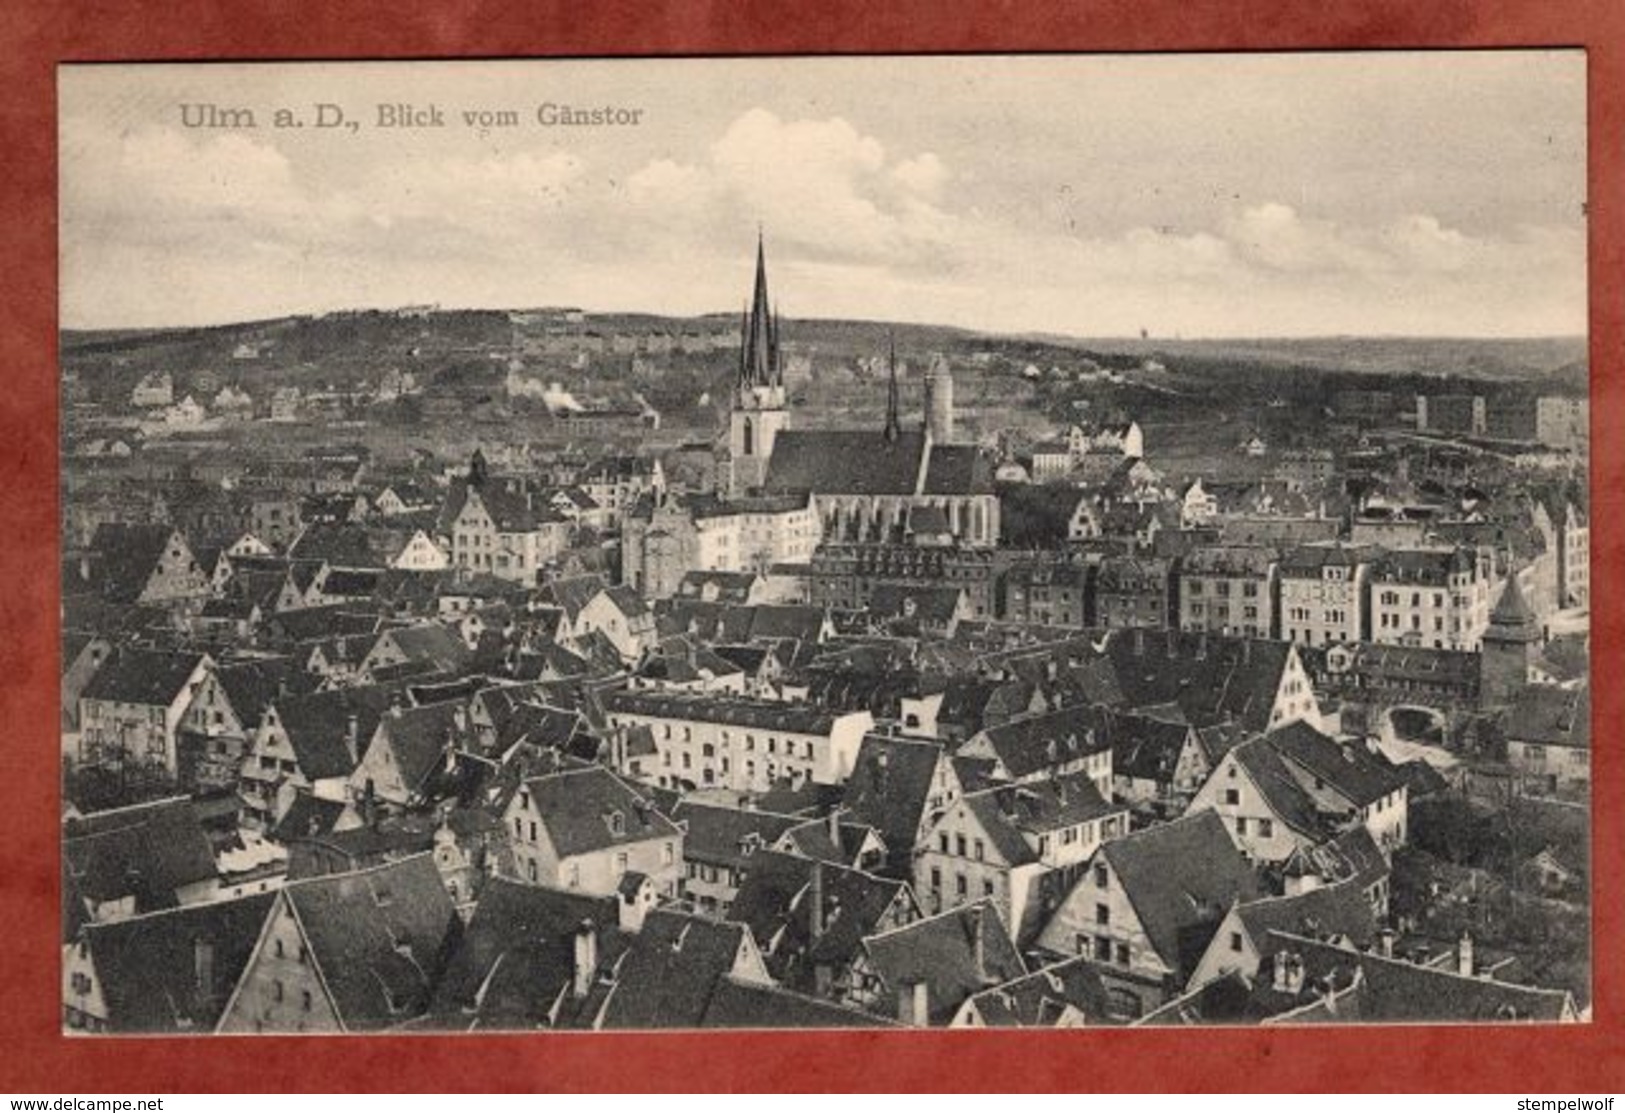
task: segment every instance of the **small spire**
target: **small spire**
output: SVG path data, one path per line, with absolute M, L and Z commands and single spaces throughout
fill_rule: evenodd
M 889 371 L 886 424 L 884 430 L 884 437 L 889 442 L 895 442 L 901 433 L 899 418 L 899 396 L 894 333 L 889 332 L 889 353 L 888 357 Z

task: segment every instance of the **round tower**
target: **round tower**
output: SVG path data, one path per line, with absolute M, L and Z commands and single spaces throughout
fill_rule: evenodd
M 932 361 L 924 380 L 924 406 L 926 428 L 933 442 L 944 443 L 952 441 L 955 435 L 954 418 L 953 385 L 952 375 L 945 357 L 937 355 Z

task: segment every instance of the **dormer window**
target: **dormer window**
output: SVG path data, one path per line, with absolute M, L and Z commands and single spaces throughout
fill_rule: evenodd
M 618 811 L 613 811 L 607 816 L 610 831 L 613 836 L 619 837 L 623 835 L 625 827 L 624 820 L 624 815 Z

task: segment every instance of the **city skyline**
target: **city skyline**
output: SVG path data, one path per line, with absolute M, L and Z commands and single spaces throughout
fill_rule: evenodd
M 467 309 L 558 305 L 681 316 L 738 311 L 742 248 L 765 225 L 787 317 L 882 319 L 1008 333 L 1213 338 L 1326 335 L 1543 336 L 1585 332 L 1584 54 L 1546 51 L 1436 54 L 937 58 L 668 61 L 69 67 L 62 72 L 62 317 L 65 328 L 186 326 L 420 302 Z M 243 106 L 256 112 L 256 127 L 185 127 L 182 105 Z M 607 107 L 637 123 L 560 125 L 560 105 Z M 514 111 L 517 127 L 465 127 L 462 111 Z M 380 105 L 399 105 L 435 127 L 380 127 Z M 360 128 L 317 129 L 316 104 L 336 105 Z M 310 127 L 272 127 L 274 109 L 290 106 Z

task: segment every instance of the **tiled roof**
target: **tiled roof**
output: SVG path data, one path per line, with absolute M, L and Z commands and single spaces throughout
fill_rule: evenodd
M 1591 708 L 1588 688 L 1569 689 L 1528 687 L 1516 698 L 1503 724 L 1502 732 L 1508 740 L 1589 750 L 1591 739 Z
M 842 797 L 842 810 L 849 820 L 877 828 L 890 851 L 894 865 L 911 863 L 913 846 L 929 799 L 938 762 L 946 756 L 942 747 L 935 742 L 871 735 L 864 737 Z
M 719 723 L 749 728 L 827 735 L 835 723 L 836 714 L 812 705 L 702 693 L 617 690 L 603 693 L 603 705 L 607 713 Z
M 177 797 L 149 803 L 87 814 L 63 823 L 63 859 L 82 897 L 96 903 L 134 896 L 138 913 L 173 906 L 178 890 L 210 881 L 218 876 L 212 846 L 188 797 Z
M 298 919 L 323 982 L 333 998 L 343 1027 L 348 1031 L 375 1030 L 395 1025 L 427 1009 L 431 990 L 444 967 L 457 929 L 457 915 L 430 855 L 424 854 L 353 872 L 292 881 L 281 890 Z
M 1266 734 L 1263 739 L 1286 759 L 1325 783 L 1359 807 L 1378 801 L 1403 786 L 1404 778 L 1387 758 L 1358 742 L 1340 742 L 1325 735 L 1306 723 L 1298 721 Z
M 98 525 L 90 543 L 102 596 L 115 602 L 134 602 L 140 597 L 156 567 L 173 540 L 181 535 L 170 526 L 160 524 L 105 522 Z
M 749 810 L 689 801 L 678 803 L 671 813 L 672 820 L 685 828 L 684 855 L 686 861 L 725 865 L 737 868 L 750 865 L 755 854 L 771 846 L 787 831 L 805 822 L 798 817 L 780 815 L 753 809 Z
M 1081 1012 L 1087 1021 L 1098 1021 L 1112 1012 L 1107 991 L 1093 962 L 1082 957 L 1064 960 L 1027 975 L 974 994 L 970 999 L 982 1024 L 988 1027 L 1041 1027 L 1054 1025 L 1068 1006 Z
M 921 457 L 927 446 L 922 432 L 903 432 L 890 442 L 877 430 L 782 430 L 775 439 L 764 487 L 772 493 L 809 492 L 828 494 L 913 495 L 919 473 Z
M 862 941 L 870 969 L 880 978 L 894 1006 L 900 992 L 914 984 L 926 983 L 929 1020 L 934 1025 L 947 1022 L 971 994 L 1025 976 L 1028 972 L 996 908 L 988 901 L 954 909 Z
M 1262 738 L 1256 738 L 1233 749 L 1230 756 L 1243 768 L 1273 814 L 1290 828 L 1313 839 L 1323 839 L 1331 836 L 1331 822 L 1319 811 L 1310 795 L 1286 765 L 1279 752 Z
M 649 912 L 641 929 L 616 969 L 614 986 L 602 1012 L 602 1027 L 607 1029 L 694 1028 L 702 1024 L 712 994 L 721 979 L 732 972 L 748 930 L 739 924 L 725 924 L 670 910 L 658 909 Z
M 905 882 L 881 878 L 860 870 L 775 851 L 757 851 L 744 862 L 745 874 L 729 913 L 730 920 L 747 925 L 760 944 L 770 972 L 783 984 L 804 989 L 814 988 L 819 965 L 840 971 L 853 960 L 865 935 L 875 932 L 881 921 L 906 890 Z M 818 924 L 814 923 L 813 893 L 815 872 L 823 894 Z
M 195 653 L 127 648 L 119 651 L 96 672 L 82 693 L 82 699 L 152 706 L 167 706 L 183 694 L 187 682 L 207 656 Z
M 562 858 L 651 839 L 680 837 L 679 829 L 625 782 L 606 769 L 595 766 L 527 779 L 524 786 L 531 796 L 532 806 L 545 826 L 556 854 Z M 621 816 L 621 834 L 615 834 L 610 822 L 614 813 Z
M 1289 950 L 1303 959 L 1305 992 L 1314 993 L 1329 980 L 1346 986 L 1357 970 L 1364 984 L 1360 1020 L 1371 1023 L 1438 1023 L 1484 1021 L 1554 1021 L 1573 1018 L 1573 1000 L 1567 992 L 1508 983 L 1480 976 L 1463 976 L 1452 969 L 1419 965 L 1400 959 L 1356 951 L 1300 936 L 1271 932 L 1261 950 L 1271 955 L 1280 950 Z M 1268 983 L 1260 983 L 1259 992 L 1279 1012 L 1298 1003 L 1271 992 Z
M 1216 813 L 1206 810 L 1105 843 L 1100 851 L 1124 889 L 1154 950 L 1170 969 L 1183 974 L 1205 948 L 1217 926 L 1234 901 L 1251 899 L 1258 889 L 1254 872 Z
M 701 1023 L 704 1028 L 733 1029 L 839 1029 L 893 1026 L 889 1020 L 782 988 L 726 975 L 715 983 Z
M 619 898 L 527 885 L 498 876 L 486 880 L 473 915 L 453 953 L 435 993 L 433 1009 L 436 1026 L 483 1030 L 526 1029 L 551 1026 L 554 1006 L 575 980 L 575 934 L 589 924 L 594 932 L 599 969 L 610 969 L 631 941 L 619 928 Z
M 121 1033 L 207 1033 L 213 1030 L 258 940 L 275 893 L 260 893 L 234 899 L 199 903 L 159 912 L 84 926 L 82 940 L 91 955 L 110 1030 Z M 207 970 L 208 982 L 199 978 Z
M 984 729 L 982 734 L 1010 777 L 1018 780 L 1111 748 L 1117 717 L 1106 709 L 1092 706 L 1071 706 L 1048 712 L 1024 715 Z

